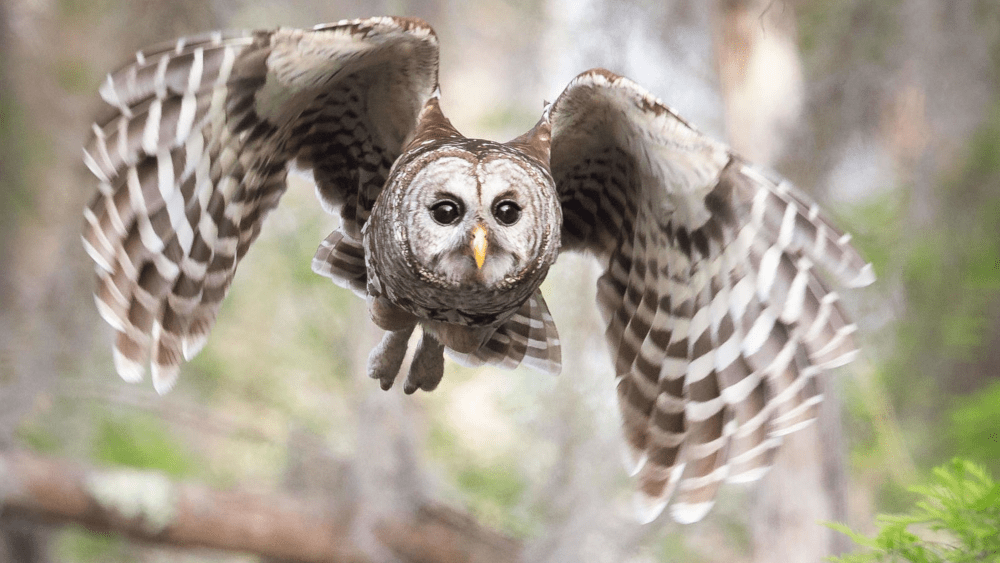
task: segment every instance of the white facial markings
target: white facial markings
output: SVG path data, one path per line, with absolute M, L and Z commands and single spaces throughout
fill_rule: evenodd
M 488 215 L 492 216 L 492 207 L 499 197 L 506 195 L 506 199 L 510 199 L 524 206 L 519 200 L 515 185 L 529 185 L 533 183 L 533 179 L 527 174 L 522 166 L 510 160 L 502 158 L 498 158 L 479 163 L 477 167 L 477 175 L 480 187 L 478 192 L 480 208 L 486 210 Z
M 537 246 L 539 234 L 532 219 L 538 191 L 537 180 L 519 163 L 507 158 L 496 158 L 480 163 L 477 169 L 477 175 L 480 184 L 479 205 L 495 240 L 503 239 L 504 247 L 522 259 Z M 503 225 L 493 216 L 495 206 L 502 201 L 510 201 L 516 204 L 521 210 L 523 218 L 510 225 Z
M 434 202 L 438 200 L 441 194 L 447 193 L 468 200 L 468 194 L 475 193 L 477 180 L 473 163 L 462 157 L 442 157 L 431 162 L 415 175 L 410 184 L 411 189 L 416 188 L 420 189 L 416 200 L 419 204 L 429 208 Z M 462 204 L 468 206 L 471 202 L 463 200 Z
M 401 220 L 405 224 L 411 250 L 419 265 L 435 278 L 444 280 L 450 284 L 461 284 L 467 281 L 471 271 L 477 270 L 471 254 L 468 235 L 474 224 L 472 220 L 475 214 L 475 194 L 477 190 L 477 181 L 473 162 L 461 156 L 442 156 L 424 164 L 407 186 L 408 195 L 402 197 Z M 432 207 L 443 199 L 453 200 L 459 207 L 462 215 L 454 222 L 443 226 L 432 218 Z
M 500 282 L 515 272 L 521 266 L 520 259 L 525 253 L 523 235 L 512 233 L 505 227 L 498 223 L 493 216 L 493 207 L 499 197 L 514 200 L 518 199 L 514 186 L 519 183 L 521 178 L 526 176 L 519 165 L 506 158 L 487 158 L 476 163 L 475 172 L 477 182 L 476 201 L 470 203 L 472 218 L 476 223 L 481 223 L 486 229 L 489 246 L 485 261 L 478 273 L 479 278 L 484 284 L 492 286 Z
M 508 283 L 533 264 L 544 243 L 544 232 L 538 229 L 539 213 L 544 211 L 541 201 L 544 179 L 527 165 L 501 152 L 485 151 L 478 155 L 460 150 L 453 153 L 432 157 L 424 163 L 417 163 L 421 168 L 408 183 L 407 195 L 400 194 L 400 236 L 406 240 L 418 265 L 432 278 L 456 286 L 478 286 L 495 287 Z M 452 200 L 461 207 L 461 216 L 447 224 L 434 220 L 432 208 L 443 200 Z M 487 247 L 482 267 L 477 267 L 472 242 L 472 233 L 478 224 L 485 228 Z M 500 220 L 493 214 L 500 202 L 511 202 L 505 214 L 506 222 Z M 516 207 L 519 212 L 516 220 L 510 220 L 510 206 Z

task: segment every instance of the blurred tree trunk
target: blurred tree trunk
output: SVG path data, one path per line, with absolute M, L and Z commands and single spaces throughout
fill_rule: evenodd
M 5 2 L 0 4 L 0 63 L 0 394 L 9 390 L 16 376 L 13 337 L 16 333 L 14 317 L 15 279 L 13 267 L 13 241 L 17 223 L 18 201 L 22 187 L 22 172 L 19 168 L 21 143 L 17 139 L 18 134 L 15 114 L 19 109 L 16 102 L 13 74 L 12 50 L 13 44 L 10 7 Z M 0 561 L 22 563 L 46 563 L 50 560 L 47 554 L 45 532 L 32 522 L 16 518 L 0 518 Z M 8 401 L 0 397 L 0 453 L 11 447 L 14 426 L 23 409 L 6 408 Z M 0 482 L 0 515 L 3 510 L 3 486 Z
M 760 165 L 770 166 L 782 153 L 789 135 L 799 122 L 803 100 L 803 80 L 797 45 L 796 24 L 791 5 L 781 0 L 719 0 L 715 17 L 715 51 L 724 106 L 727 135 L 732 146 L 745 157 Z
M 770 166 L 781 154 L 800 117 L 803 99 L 803 79 L 797 44 L 796 25 L 792 5 L 781 0 L 720 0 L 716 14 L 715 31 L 716 52 L 729 141 L 737 152 L 759 165 Z M 792 563 L 821 561 L 824 557 L 845 551 L 843 538 L 822 525 L 821 521 L 844 521 L 846 512 L 844 449 L 840 417 L 840 399 L 828 374 L 824 386 L 824 398 L 816 424 L 785 437 L 774 466 L 756 492 L 758 499 L 750 513 L 754 561 L 765 562 L 779 561 Z
M 37 523 L 27 519 L 12 517 L 0 517 L 0 561 L 7 563 L 47 563 L 51 560 L 48 555 L 47 543 L 48 535 Z

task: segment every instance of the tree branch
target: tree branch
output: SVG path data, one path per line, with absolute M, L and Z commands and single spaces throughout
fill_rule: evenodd
M 246 552 L 288 561 L 335 563 L 367 563 L 371 561 L 352 541 L 349 513 L 333 499 L 300 500 L 287 496 L 240 491 L 217 491 L 201 485 L 173 482 L 159 473 L 133 470 L 88 470 L 57 459 L 47 458 L 24 452 L 4 452 L 0 454 L 0 506 L 5 516 L 17 516 L 57 523 L 74 522 L 94 531 L 118 533 L 138 540 L 181 547 L 197 547 Z M 415 513 L 377 523 L 376 536 L 404 562 L 434 561 L 443 563 L 520 562 L 521 543 L 480 526 L 470 517 L 439 505 L 427 505 Z

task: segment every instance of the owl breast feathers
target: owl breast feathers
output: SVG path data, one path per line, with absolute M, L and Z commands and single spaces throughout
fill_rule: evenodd
M 137 53 L 135 61 L 109 76 L 100 91 L 113 113 L 95 125 L 84 159 L 99 181 L 99 192 L 85 211 L 84 246 L 97 265 L 97 309 L 115 331 L 114 362 L 121 377 L 137 382 L 149 363 L 155 388 L 163 393 L 175 383 L 180 366 L 203 346 L 240 261 L 286 188 L 286 175 L 292 162 L 313 172 L 321 205 L 341 217 L 341 226 L 319 244 L 312 269 L 367 299 L 372 320 L 388 332 L 369 358 L 369 373 L 387 389 L 394 381 L 416 324 L 423 329 L 403 388 L 432 390 L 441 378 L 444 351 L 463 364 L 521 365 L 556 374 L 561 368 L 557 330 L 538 287 L 561 251 L 586 252 L 603 266 L 597 299 L 615 372 L 624 432 L 647 519 L 655 518 L 670 502 L 674 519 L 695 522 L 710 509 L 720 482 L 754 480 L 766 471 L 783 436 L 812 420 L 819 398 L 817 375 L 854 358 L 853 326 L 816 270 L 821 269 L 849 288 L 869 284 L 874 274 L 844 234 L 823 218 L 816 205 L 786 182 L 765 175 L 693 128 L 635 82 L 598 68 L 575 77 L 530 131 L 506 144 L 465 138 L 444 118 L 439 105 L 437 36 L 424 21 L 404 18 L 372 18 L 315 27 L 191 37 Z

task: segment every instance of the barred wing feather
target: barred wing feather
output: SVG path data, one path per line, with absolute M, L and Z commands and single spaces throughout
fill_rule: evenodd
M 816 377 L 821 371 L 850 361 L 856 352 L 851 336 L 854 328 L 840 309 L 837 293 L 827 288 L 817 271 L 820 267 L 849 288 L 866 285 L 874 279 L 871 268 L 850 244 L 850 239 L 824 219 L 815 205 L 784 181 L 769 178 L 687 124 L 670 109 L 632 81 L 598 68 L 576 77 L 548 110 L 552 126 L 551 167 L 563 207 L 562 248 L 594 254 L 606 270 L 598 282 L 597 303 L 607 326 L 606 338 L 615 368 L 624 432 L 640 487 L 642 516 L 652 520 L 671 502 L 671 516 L 684 523 L 699 520 L 710 509 L 721 482 L 758 479 L 770 465 L 782 436 L 811 421 L 820 398 Z
M 418 112 L 437 86 L 438 47 L 435 33 L 418 19 L 375 18 L 318 26 L 311 30 L 283 29 L 232 34 L 214 33 L 180 40 L 137 53 L 135 61 L 109 76 L 99 92 L 110 107 L 109 116 L 95 124 L 83 158 L 99 181 L 99 192 L 85 211 L 84 247 L 96 263 L 98 286 L 95 296 L 101 314 L 117 332 L 114 354 L 117 371 L 127 380 L 140 380 L 149 361 L 155 386 L 162 393 L 174 384 L 182 360 L 191 358 L 203 346 L 238 264 L 286 188 L 287 167 L 293 160 L 314 173 L 319 200 L 331 211 L 341 213 L 343 237 L 355 242 L 395 159 L 415 127 Z M 325 273 L 349 286 L 358 276 L 357 268 L 342 272 L 333 265 Z

